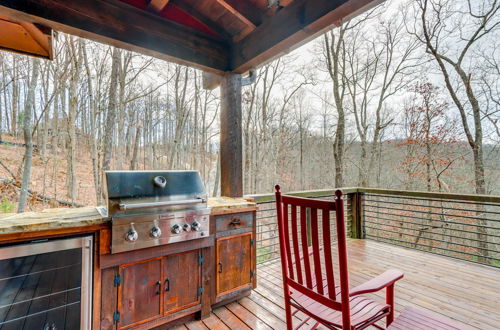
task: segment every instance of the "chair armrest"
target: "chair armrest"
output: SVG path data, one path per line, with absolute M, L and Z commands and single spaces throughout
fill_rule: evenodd
M 350 290 L 349 296 L 354 296 L 367 293 L 375 292 L 387 287 L 393 284 L 397 281 L 403 278 L 404 274 L 400 271 L 395 269 L 391 269 L 364 283 Z

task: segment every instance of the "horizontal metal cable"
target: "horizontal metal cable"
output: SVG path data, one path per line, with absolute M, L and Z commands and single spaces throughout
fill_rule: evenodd
M 459 199 L 449 199 L 441 198 L 443 199 L 437 198 L 417 197 L 398 195 L 374 194 L 376 193 L 366 193 L 362 196 L 377 196 L 384 197 L 405 199 L 416 200 L 421 200 L 428 201 L 426 200 L 435 201 L 439 201 L 437 202 L 444 201 L 458 203 L 471 204 L 475 204 L 493 206 L 499 206 L 499 204 L 495 203 L 484 202 L 470 201 L 466 201 Z
M 366 236 L 368 239 L 372 239 L 376 241 L 379 239 L 387 243 L 390 242 L 398 242 L 403 243 L 409 245 L 413 248 L 415 248 L 418 246 L 426 247 L 431 249 L 435 249 L 442 250 L 454 253 L 463 254 L 472 256 L 480 258 L 484 258 L 493 260 L 497 260 L 496 258 L 492 257 L 479 255 L 461 251 L 456 250 L 452 250 L 439 247 L 421 244 L 414 244 L 407 241 L 403 241 L 395 239 L 390 238 L 386 238 L 367 234 Z M 434 252 L 426 250 L 418 249 L 420 250 L 431 253 L 452 257 L 452 255 Z M 472 260 L 456 257 L 453 258 L 470 261 L 477 262 Z M 500 265 L 492 265 L 495 267 L 500 267 Z M 400 246 L 403 244 L 393 244 Z M 405 246 L 408 247 L 410 246 Z
M 428 218 L 420 217 L 409 215 L 404 215 L 393 213 L 384 212 L 369 210 L 365 210 L 365 212 L 371 213 L 382 214 L 392 216 L 396 216 L 402 218 L 408 218 L 413 219 L 424 220 L 428 221 L 429 219 Z M 445 220 L 447 221 L 443 221 L 443 222 L 461 225 L 478 227 L 491 229 L 496 230 L 500 230 L 500 228 L 496 227 L 486 226 L 476 224 L 472 224 L 463 222 L 456 222 Z M 381 219 L 385 219 L 382 216 Z M 386 219 L 388 220 L 392 220 L 394 219 Z
M 480 211 L 476 209 L 459 208 L 453 207 L 433 205 L 416 204 L 404 202 L 396 202 L 387 200 L 365 199 L 364 198 L 364 202 L 366 202 L 385 203 L 399 205 L 403 205 L 419 207 L 430 208 L 435 208 L 449 210 L 465 211 L 472 212 L 478 212 L 491 214 L 500 215 L 500 210 L 497 212 L 485 210 Z M 456 202 L 440 201 L 440 203 L 449 203 L 460 204 L 460 202 Z M 495 206 L 500 208 L 500 205 Z M 433 201 L 429 200 L 427 200 L 431 202 Z
M 388 220 L 386 221 L 401 223 L 415 225 L 428 226 L 430 225 L 427 225 L 415 222 L 411 222 L 400 220 L 391 219 L 380 217 L 369 217 L 371 218 L 379 220 Z M 477 231 L 472 231 L 455 228 L 447 226 L 445 227 L 434 227 L 431 229 L 439 229 L 469 233 L 477 233 Z M 490 237 L 500 238 L 500 236 L 498 235 L 493 235 L 489 233 L 488 232 L 487 236 Z M 373 222 L 377 224 L 385 225 L 385 223 Z M 450 223 L 446 222 L 442 222 L 442 224 L 448 225 Z M 365 217 L 365 222 L 370 222 L 366 220 L 366 218 Z M 405 228 L 403 227 L 397 227 L 403 229 Z
M 471 238 L 465 237 L 456 236 L 443 233 L 434 233 L 420 229 L 409 228 L 405 227 L 401 227 L 385 224 L 378 223 L 369 221 L 365 221 L 365 223 L 371 224 L 388 227 L 394 228 L 402 230 L 410 230 L 424 233 L 428 233 L 434 235 L 438 235 L 465 240 L 467 241 L 480 242 L 485 242 L 483 241 Z M 478 233 L 476 232 L 466 232 L 474 235 L 478 235 Z M 493 252 L 500 253 L 500 244 L 499 246 L 499 250 L 493 250 Z M 448 228 L 439 227 L 437 228 L 431 228 L 434 229 L 446 229 Z M 385 229 L 379 228 L 378 229 L 374 229 L 374 230 L 378 230 L 385 231 Z M 406 235 L 406 233 L 402 233 L 398 232 L 398 234 L 402 235 Z M 443 242 L 448 243 L 448 241 L 442 240 L 439 241 Z M 486 234 L 481 234 L 479 235 L 483 235 L 490 236 Z M 368 228 L 372 228 L 373 229 L 375 227 L 366 227 Z M 426 239 L 428 238 L 426 237 L 421 237 Z M 484 243 L 488 243 L 490 242 L 486 242 Z M 487 250 L 490 251 L 492 250 Z
M 460 246 L 467 248 L 470 248 L 478 250 L 496 253 L 498 253 L 498 251 L 477 247 L 453 242 L 449 241 L 445 241 L 437 239 L 435 239 L 427 237 L 423 237 L 418 235 L 414 235 L 406 233 L 402 233 L 394 231 L 388 230 L 383 230 L 383 232 L 387 232 L 399 234 L 399 235 L 413 237 L 426 240 L 430 240 L 442 243 L 450 244 Z M 366 228 L 373 229 L 380 231 L 382 230 L 373 227 L 367 226 L 365 226 Z M 420 243 L 415 243 L 407 242 L 410 244 L 418 244 Z M 391 239 L 393 238 L 388 238 Z

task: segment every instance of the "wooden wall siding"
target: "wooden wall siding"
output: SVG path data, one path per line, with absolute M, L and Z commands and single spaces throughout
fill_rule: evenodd
M 472 263 L 368 240 L 348 240 L 348 247 L 350 274 L 350 288 L 358 285 L 389 268 L 400 268 L 405 274 L 405 278 L 398 282 L 395 291 L 395 304 L 396 316 L 406 308 L 411 306 L 453 319 L 458 322 L 480 329 L 489 330 L 497 329 L 500 321 L 500 310 L 498 306 L 500 299 L 500 288 L 498 284 L 500 270 Z M 193 321 L 175 328 L 175 330 L 202 329 L 286 329 L 280 262 L 276 261 L 260 264 L 258 268 L 258 285 L 251 295 L 228 305 L 214 309 L 209 317 L 201 321 Z M 304 318 L 304 314 L 298 313 L 294 317 L 294 325 L 298 325 Z M 380 292 L 375 298 L 384 301 L 384 292 Z
M 86 0 L 0 0 L 0 14 L 18 20 L 43 24 L 54 29 L 164 59 L 197 67 L 209 71 L 220 73 L 226 71 L 243 73 L 291 50 L 312 39 L 322 32 L 345 19 L 357 14 L 383 0 L 282 0 L 279 7 L 275 6 L 268 8 L 268 0 Z

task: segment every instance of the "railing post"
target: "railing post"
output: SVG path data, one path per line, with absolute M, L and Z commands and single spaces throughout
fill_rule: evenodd
M 351 232 L 350 234 L 351 238 L 362 239 L 365 237 L 364 230 L 364 225 L 363 198 L 363 193 L 357 192 L 351 194 L 347 194 L 350 201 L 351 207 Z

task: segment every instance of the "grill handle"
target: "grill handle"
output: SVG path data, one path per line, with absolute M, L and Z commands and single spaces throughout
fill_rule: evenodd
M 196 199 L 187 200 L 173 201 L 153 202 L 139 203 L 131 203 L 129 204 L 121 203 L 118 205 L 120 210 L 124 211 L 126 210 L 130 210 L 143 208 L 154 207 L 168 206 L 187 205 L 202 203 L 204 200 L 200 198 Z

